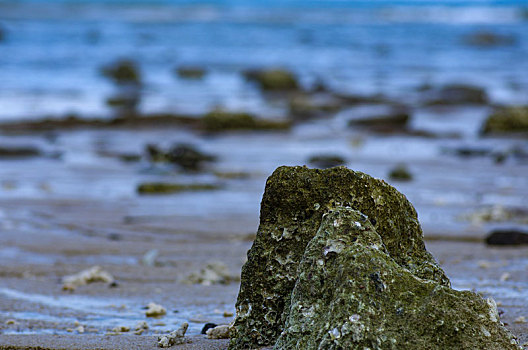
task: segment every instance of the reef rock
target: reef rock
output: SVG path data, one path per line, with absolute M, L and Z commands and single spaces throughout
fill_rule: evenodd
M 315 237 L 309 242 L 299 267 L 298 277 L 291 298 L 289 314 L 283 332 L 275 345 L 276 349 L 462 349 L 518 349 L 515 339 L 500 323 L 495 303 L 492 299 L 485 300 L 470 291 L 457 291 L 434 281 L 420 278 L 401 266 L 392 258 L 383 241 L 365 215 L 353 209 L 341 207 L 324 215 L 323 221 Z
M 375 179 L 365 174 L 340 167 L 323 170 L 300 167 L 279 167 L 267 181 L 266 188 L 261 205 L 260 224 L 256 238 L 248 255 L 248 262 L 242 267 L 241 286 L 236 305 L 237 314 L 234 325 L 234 332 L 231 349 L 245 349 L 274 344 L 283 330 L 290 313 L 290 298 L 299 275 L 298 268 L 309 242 L 313 239 L 321 224 L 323 214 L 336 207 L 348 206 L 366 215 L 381 238 L 383 245 L 394 262 L 416 277 L 440 286 L 449 286 L 448 278 L 425 248 L 422 231 L 415 210 L 406 197 L 382 180 Z
M 482 131 L 483 134 L 487 134 L 521 132 L 528 133 L 528 105 L 524 106 L 512 106 L 500 109 L 490 115 L 485 122 Z
M 425 248 L 422 233 L 414 208 L 403 195 L 383 181 L 343 167 L 321 170 L 302 167 L 281 167 L 268 179 L 261 207 L 260 226 L 253 246 L 248 253 L 248 261 L 243 268 L 230 349 L 246 349 L 272 345 L 279 349 L 518 349 L 515 339 L 500 323 L 495 303 L 468 291 L 456 291 L 450 288 L 449 280 Z

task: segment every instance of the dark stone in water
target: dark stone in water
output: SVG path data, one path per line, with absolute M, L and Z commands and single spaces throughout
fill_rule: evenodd
M 203 184 L 199 183 L 187 184 L 172 183 L 154 182 L 141 183 L 143 184 L 138 185 L 137 190 L 138 194 L 155 194 L 153 195 L 169 194 L 188 191 L 205 191 L 216 190 L 220 188 L 220 185 L 210 184 Z
M 20 147 L 16 146 L 10 147 L 12 146 L 0 146 L 0 159 L 5 158 L 3 159 L 18 158 L 24 158 L 41 156 L 42 154 L 40 150 L 32 146 L 22 146 Z
M 166 152 L 158 148 L 157 146 L 149 144 L 146 148 L 151 161 L 156 162 L 169 162 L 180 166 L 183 170 L 190 171 L 197 171 L 202 170 L 206 163 L 214 161 L 217 157 L 202 152 L 198 150 L 193 146 L 189 144 L 178 144 L 173 146 Z
M 245 113 L 230 112 L 221 110 L 215 110 L 205 114 L 201 120 L 203 130 L 210 132 L 219 132 L 241 130 L 286 130 L 291 127 L 291 123 L 283 121 L 267 120 L 257 118 L 251 114 Z
M 516 38 L 512 35 L 508 35 L 484 31 L 479 31 L 466 36 L 464 39 L 464 42 L 469 45 L 484 48 L 491 47 L 504 46 L 508 46 L 516 44 Z
M 389 113 L 380 115 L 373 115 L 362 118 L 354 119 L 348 121 L 349 126 L 358 126 L 367 127 L 376 130 L 382 131 L 398 129 L 402 129 L 406 128 L 407 124 L 410 119 L 410 115 L 405 109 L 397 108 Z
M 518 230 L 513 229 L 509 230 L 505 229 L 503 230 L 496 230 L 491 232 L 486 238 L 486 243 L 489 245 L 523 245 L 528 244 L 528 232 L 525 232 Z
M 133 60 L 123 59 L 102 68 L 101 73 L 106 77 L 112 80 L 117 84 L 128 84 L 139 85 L 141 82 L 141 75 L 139 69 L 137 65 Z
M 248 254 L 248 260 L 242 270 L 242 283 L 236 306 L 237 314 L 234 326 L 237 334 L 232 344 L 233 348 L 242 349 L 275 343 L 282 330 L 289 311 L 291 293 L 298 277 L 297 268 L 309 241 L 313 238 L 321 224 L 323 214 L 337 206 L 346 205 L 358 210 L 376 221 L 376 229 L 394 260 L 420 278 L 433 281 L 438 284 L 448 286 L 449 280 L 425 248 L 422 238 L 423 234 L 414 209 L 404 196 L 382 180 L 375 179 L 360 172 L 354 172 L 342 166 L 325 170 L 311 169 L 304 167 L 279 167 L 267 181 L 266 188 L 261 205 L 260 226 L 252 248 Z
M 336 155 L 315 155 L 311 157 L 308 159 L 309 164 L 321 169 L 325 169 L 338 166 L 343 165 L 347 162 L 346 161 L 343 157 Z
M 217 327 L 218 325 L 214 323 L 206 323 L 203 327 L 201 331 L 201 334 L 207 334 L 207 330 Z
M 391 180 L 400 181 L 411 181 L 413 178 L 412 174 L 405 165 L 401 164 L 399 165 L 398 165 L 389 172 L 389 177 Z
M 204 68 L 195 66 L 184 66 L 176 69 L 176 72 L 180 78 L 187 79 L 194 79 L 198 80 L 203 78 L 207 72 Z
M 250 70 L 243 72 L 243 74 L 247 80 L 255 82 L 259 85 L 262 90 L 269 91 L 294 91 L 299 89 L 299 84 L 294 74 L 288 71 L 283 69 L 276 68 L 274 69 Z
M 488 103 L 488 96 L 485 90 L 481 87 L 464 84 L 451 84 L 425 92 L 425 104 L 430 106 L 441 105 L 458 105 L 475 104 L 479 105 Z

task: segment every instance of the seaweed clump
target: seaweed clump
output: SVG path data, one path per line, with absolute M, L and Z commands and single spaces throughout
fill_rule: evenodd
M 492 301 L 486 302 L 473 293 L 452 291 L 448 278 L 425 248 L 422 231 L 414 208 L 404 196 L 385 182 L 343 167 L 322 170 L 303 167 L 279 167 L 267 181 L 261 207 L 260 227 L 243 269 L 230 349 L 245 349 L 273 345 L 278 349 L 314 348 L 335 349 L 404 349 L 427 348 L 464 349 L 514 349 L 515 341 L 499 322 L 497 312 Z

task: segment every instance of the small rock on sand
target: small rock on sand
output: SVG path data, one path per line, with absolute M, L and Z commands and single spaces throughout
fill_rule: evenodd
M 203 268 L 198 272 L 193 273 L 187 277 L 186 281 L 187 283 L 196 284 L 207 285 L 205 286 L 216 284 L 228 284 L 235 281 L 239 280 L 238 276 L 231 275 L 228 268 L 225 264 L 219 262 L 210 262 Z
M 148 317 L 157 317 L 162 316 L 166 314 L 166 309 L 162 306 L 153 302 L 150 302 L 147 306 L 147 311 L 146 309 L 145 315 Z
M 229 339 L 232 326 L 230 325 L 219 325 L 219 326 L 212 328 L 211 328 L 206 332 L 208 340 L 209 339 Z
M 126 326 L 117 326 L 112 329 L 112 331 L 117 333 L 128 332 L 130 331 L 130 327 Z
M 62 281 L 63 283 L 62 289 L 65 291 L 74 291 L 78 287 L 91 283 L 99 282 L 108 283 L 110 284 L 114 282 L 114 278 L 111 274 L 104 270 L 99 266 L 95 266 L 88 269 L 82 271 L 76 274 L 71 275 L 63 277 Z
M 158 337 L 158 347 L 165 348 L 172 347 L 170 346 L 187 343 L 191 341 L 185 338 L 185 334 L 188 328 L 188 322 L 184 322 L 178 330 L 174 331 L 167 335 L 163 335 Z

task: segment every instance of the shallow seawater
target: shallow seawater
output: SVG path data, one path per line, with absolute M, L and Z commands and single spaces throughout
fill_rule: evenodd
M 440 5 L 430 1 L 287 1 L 256 2 L 224 1 L 177 2 L 173 1 L 3 1 L 0 5 L 0 26 L 5 35 L 0 44 L 0 119 L 38 118 L 45 115 L 58 116 L 75 113 L 87 116 L 106 116 L 105 98 L 114 92 L 114 88 L 100 73 L 101 67 L 121 58 L 129 58 L 138 62 L 145 82 L 141 110 L 145 112 L 162 111 L 198 114 L 217 106 L 271 116 L 284 116 L 284 109 L 269 103 L 254 86 L 245 81 L 239 72 L 248 68 L 278 66 L 289 68 L 299 75 L 303 86 L 309 87 L 319 81 L 338 91 L 368 94 L 381 93 L 400 100 L 410 100 L 422 84 L 471 83 L 485 87 L 495 103 L 525 103 L 528 89 L 528 64 L 525 58 L 528 53 L 528 22 L 525 15 L 526 3 L 522 1 L 454 1 Z M 492 33 L 513 38 L 510 43 L 480 47 L 464 44 L 465 37 L 479 32 Z M 208 73 L 203 80 L 191 81 L 177 77 L 173 69 L 183 65 L 206 67 Z
M 199 334 L 203 326 L 204 319 L 220 323 L 224 320 L 219 310 L 228 310 L 235 309 L 231 306 L 221 305 L 209 305 L 205 307 L 195 306 L 191 308 L 178 307 L 177 313 L 168 310 L 167 314 L 158 318 L 145 318 L 143 307 L 138 300 L 121 298 L 117 299 L 70 295 L 56 296 L 50 296 L 33 293 L 24 293 L 10 288 L 0 288 L 0 295 L 14 302 L 24 302 L 30 305 L 30 311 L 0 311 L 0 317 L 10 319 L 36 322 L 41 321 L 54 326 L 49 328 L 43 327 L 36 329 L 15 329 L 4 331 L 3 334 L 64 334 L 71 333 L 62 325 L 66 325 L 71 329 L 76 322 L 83 325 L 86 330 L 93 329 L 90 333 L 104 333 L 111 332 L 114 327 L 123 326 L 129 327 L 133 331 L 138 322 L 146 321 L 149 326 L 149 332 L 154 333 L 163 332 L 169 332 L 175 329 L 185 322 L 189 323 L 188 334 Z

